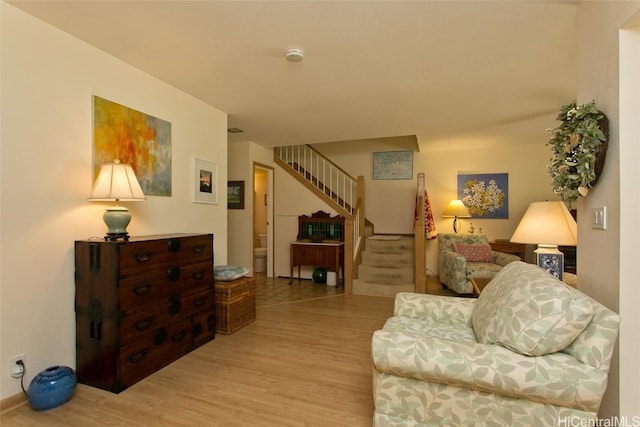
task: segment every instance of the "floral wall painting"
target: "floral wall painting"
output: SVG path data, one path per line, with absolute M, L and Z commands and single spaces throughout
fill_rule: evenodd
M 373 152 L 373 180 L 395 180 L 412 179 L 413 163 L 413 151 L 394 151 L 390 152 Z
M 94 180 L 102 163 L 110 163 L 117 159 L 122 163 L 131 165 L 136 174 L 145 195 L 164 196 L 171 196 L 172 189 L 171 170 L 171 123 L 94 95 L 93 100 L 93 164 Z
M 227 194 L 228 209 L 244 209 L 244 181 L 228 181 Z
M 508 173 L 497 173 L 495 174 L 458 174 L 458 197 L 465 205 L 473 218 L 486 219 L 508 219 Z
M 193 184 L 193 203 L 218 204 L 218 191 L 217 164 L 197 158 L 194 158 L 193 165 L 193 176 L 192 180 Z

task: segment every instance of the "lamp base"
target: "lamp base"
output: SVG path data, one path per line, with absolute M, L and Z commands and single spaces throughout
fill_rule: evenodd
M 533 252 L 536 254 L 536 264 L 541 268 L 558 279 L 562 281 L 564 268 L 564 254 L 560 251 L 558 249 L 557 245 L 543 245 L 539 244 L 537 249 Z
M 108 208 L 103 215 L 103 219 L 108 228 L 108 230 L 105 236 L 105 240 L 115 241 L 121 238 L 125 240 L 129 240 L 129 235 L 126 230 L 127 225 L 131 222 L 131 216 L 127 208 L 119 205 L 115 205 Z
M 108 233 L 104 236 L 104 240 L 107 241 L 116 241 L 120 239 L 123 239 L 124 241 L 128 241 L 130 237 L 129 233 L 124 232 L 126 233 Z

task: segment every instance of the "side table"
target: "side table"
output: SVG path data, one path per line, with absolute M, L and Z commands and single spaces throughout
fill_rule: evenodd
M 482 291 L 492 279 L 493 278 L 481 277 L 476 277 L 472 276 L 470 279 L 471 282 L 473 287 L 474 293 L 478 297 Z

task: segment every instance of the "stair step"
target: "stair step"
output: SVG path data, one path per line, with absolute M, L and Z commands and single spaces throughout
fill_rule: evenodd
M 368 238 L 366 242 L 366 251 L 389 253 L 401 253 L 407 251 L 413 253 L 414 247 L 414 238 L 406 236 L 385 236 L 375 235 Z
M 387 283 L 412 283 L 414 280 L 414 275 L 413 266 L 374 266 L 363 264 L 359 266 L 358 275 L 359 279 L 369 282 L 382 284 Z
M 353 294 L 358 295 L 365 295 L 376 296 L 393 297 L 400 292 L 414 292 L 416 286 L 412 283 L 400 283 L 384 284 L 367 282 L 361 279 L 356 279 L 353 283 Z
M 390 265 L 391 266 L 398 265 L 405 266 L 414 264 L 414 251 L 405 251 L 396 253 L 378 252 L 373 252 L 366 249 L 363 253 L 363 259 L 362 264 L 382 266 Z

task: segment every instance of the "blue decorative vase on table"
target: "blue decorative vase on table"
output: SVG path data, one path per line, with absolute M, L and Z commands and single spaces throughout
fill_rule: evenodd
M 77 383 L 77 379 L 74 370 L 69 367 L 59 366 L 53 366 L 44 370 L 34 377 L 31 382 L 28 389 L 28 400 L 33 409 L 38 410 L 45 410 L 54 408 L 70 400 Z
M 327 269 L 322 267 L 317 267 L 319 268 L 315 268 L 312 274 L 312 278 L 315 283 L 322 284 L 326 283 L 327 275 Z

